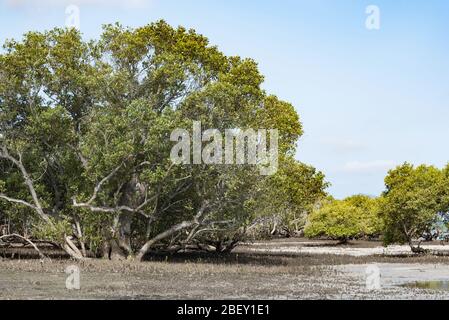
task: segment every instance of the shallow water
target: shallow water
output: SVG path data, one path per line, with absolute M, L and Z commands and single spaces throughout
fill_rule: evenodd
M 412 288 L 423 289 L 436 290 L 449 291 L 449 281 L 418 281 L 420 282 L 415 282 L 402 285 L 403 287 Z

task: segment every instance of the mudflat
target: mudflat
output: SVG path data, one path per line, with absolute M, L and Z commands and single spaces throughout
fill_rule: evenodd
M 0 264 L 0 299 L 449 299 L 449 291 L 437 287 L 432 289 L 420 288 L 406 285 L 422 281 L 449 281 L 449 257 L 426 255 L 422 256 L 385 254 L 354 255 L 350 253 L 351 248 L 377 249 L 378 245 L 374 243 L 356 243 L 343 247 L 350 254 L 340 254 L 328 253 L 323 248 L 336 248 L 334 244 L 325 242 L 309 242 L 289 240 L 262 243 L 244 244 L 233 253 L 225 256 L 197 254 L 180 254 L 172 256 L 155 256 L 144 262 L 91 260 L 81 262 L 64 259 L 41 260 L 37 259 L 1 259 Z M 67 290 L 65 269 L 71 265 L 77 266 L 80 271 L 80 290 Z M 379 290 L 369 290 L 366 285 L 366 267 L 375 265 L 379 269 L 381 278 Z M 286 252 L 285 247 L 291 248 L 292 252 Z M 266 247 L 270 250 L 260 250 Z

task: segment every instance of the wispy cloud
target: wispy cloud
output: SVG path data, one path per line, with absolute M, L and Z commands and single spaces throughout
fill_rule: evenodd
M 88 6 L 93 5 L 116 6 L 138 8 L 142 8 L 147 7 L 152 4 L 154 0 L 6 0 L 6 4 L 12 7 L 59 7 L 71 5 Z
M 343 171 L 353 173 L 372 173 L 383 172 L 389 170 L 393 168 L 397 165 L 394 161 L 388 160 L 377 160 L 375 161 L 368 161 L 364 162 L 358 161 L 347 162 L 343 167 Z

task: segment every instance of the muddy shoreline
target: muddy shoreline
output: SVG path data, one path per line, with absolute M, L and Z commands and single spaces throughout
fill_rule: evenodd
M 295 253 L 284 252 L 285 241 L 247 244 L 241 246 L 232 254 L 224 256 L 189 254 L 170 256 L 154 256 L 144 263 L 130 262 L 114 262 L 99 260 L 80 262 L 63 259 L 53 259 L 49 261 L 42 261 L 38 259 L 0 259 L 0 299 L 220 299 L 403 299 L 449 299 L 449 292 L 444 290 L 429 290 L 404 287 L 403 284 L 416 281 L 449 280 L 449 257 L 427 256 L 351 255 L 322 253 L 327 246 L 289 241 L 287 247 L 303 249 Z M 68 265 L 75 265 L 80 268 L 81 290 L 67 290 L 65 284 L 67 277 L 65 270 Z M 366 286 L 366 267 L 374 265 L 379 268 L 381 275 L 381 290 L 368 290 Z M 376 245 L 355 244 L 353 248 L 376 249 Z M 318 249 L 316 253 L 304 251 L 304 247 L 309 250 Z M 270 247 L 266 253 L 260 247 Z

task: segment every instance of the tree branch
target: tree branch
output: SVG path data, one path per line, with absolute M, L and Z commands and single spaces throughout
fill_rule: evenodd
M 40 258 L 43 259 L 47 258 L 38 248 L 32 241 L 20 235 L 16 234 L 8 234 L 10 235 L 6 235 L 0 236 L 0 240 L 2 240 L 5 238 L 9 238 L 13 237 L 18 238 L 24 241 L 32 246 L 38 253 Z
M 94 202 L 100 190 L 101 191 L 102 186 L 107 182 L 125 165 L 125 161 L 123 161 L 120 165 L 113 170 L 109 175 L 105 177 L 95 186 L 93 195 L 92 196 L 87 203 L 88 205 L 92 204 L 93 200 Z
M 25 201 L 17 199 L 11 198 L 7 196 L 2 193 L 0 193 L 0 198 L 12 203 L 15 203 L 20 204 L 24 206 L 26 206 L 34 210 L 37 210 L 37 208 L 33 205 Z
M 206 211 L 209 207 L 209 203 L 206 201 L 204 201 L 201 207 L 196 215 L 192 221 L 184 221 L 159 234 L 150 240 L 145 243 L 143 247 L 139 251 L 137 258 L 138 260 L 142 260 L 145 254 L 150 250 L 152 246 L 158 242 L 167 238 L 178 232 L 197 225 L 201 224 L 201 220 L 203 217 Z
M 27 205 L 25 202 L 21 202 L 15 201 L 16 203 L 20 203 L 34 209 L 43 220 L 52 226 L 53 224 L 50 218 L 44 211 L 38 197 L 34 187 L 33 182 L 28 173 L 22 162 L 22 156 L 20 152 L 18 154 L 20 159 L 17 159 L 10 155 L 6 147 L 7 146 L 2 145 L 0 151 L 0 158 L 6 159 L 10 161 L 19 169 L 32 197 L 34 204 L 34 206 Z M 4 196 L 3 199 L 7 199 Z

